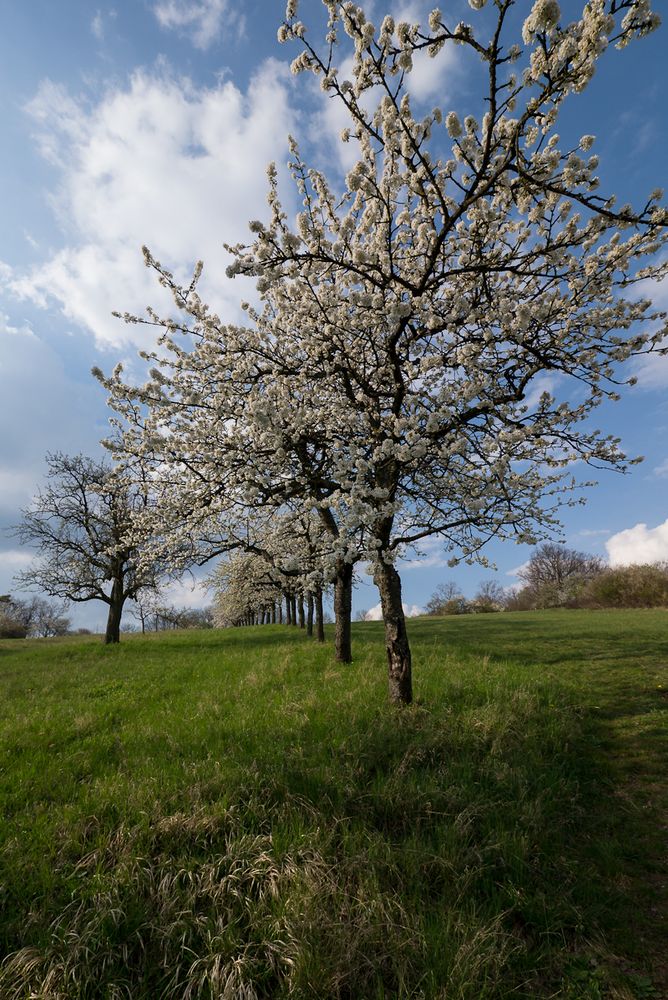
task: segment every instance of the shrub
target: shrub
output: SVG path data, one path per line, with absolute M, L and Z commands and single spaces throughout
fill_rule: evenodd
M 668 607 L 668 563 L 656 563 L 654 564 L 639 564 L 623 567 L 609 568 L 590 581 L 583 596 L 583 604 L 596 607 L 627 608 L 656 607 Z

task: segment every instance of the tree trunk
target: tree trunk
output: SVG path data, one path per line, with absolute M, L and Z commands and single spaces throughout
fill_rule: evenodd
M 394 566 L 381 563 L 376 569 L 374 580 L 380 593 L 385 630 L 385 636 L 388 665 L 389 696 L 391 702 L 399 704 L 410 704 L 412 700 L 411 656 L 402 604 L 401 585 L 400 577 Z
M 291 606 L 291 624 L 297 628 L 298 623 L 297 618 L 297 600 L 296 595 L 292 595 L 290 600 Z
M 316 589 L 315 600 L 316 626 L 316 638 L 319 643 L 324 643 L 325 639 L 324 626 L 323 592 L 321 586 Z
M 277 600 L 277 620 L 278 624 L 283 624 L 283 612 L 282 599 Z
M 271 607 L 271 622 L 272 624 L 276 624 L 276 604 L 272 602 Z
M 120 628 L 123 606 L 125 598 L 123 592 L 123 582 L 117 578 L 114 580 L 109 602 L 109 609 L 105 637 L 105 644 L 112 644 L 120 642 Z
M 312 593 L 309 593 L 307 597 L 307 620 L 306 625 L 307 635 L 312 638 L 313 635 L 314 611 L 314 598 Z
M 340 563 L 337 569 L 337 574 L 335 580 L 334 608 L 335 616 L 335 657 L 337 661 L 348 663 L 352 662 L 351 633 L 352 589 L 353 566 L 349 563 Z
M 292 625 L 291 606 L 291 602 L 290 595 L 286 593 L 285 595 L 286 605 L 286 625 Z
M 298 613 L 299 625 L 300 629 L 305 629 L 306 625 L 305 616 L 305 609 L 303 595 L 300 594 L 298 600 Z

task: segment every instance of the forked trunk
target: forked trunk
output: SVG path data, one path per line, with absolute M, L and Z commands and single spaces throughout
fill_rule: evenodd
M 316 630 L 316 638 L 319 643 L 324 643 L 325 639 L 324 628 L 324 619 L 323 596 L 322 588 L 318 587 L 316 591 L 315 598 Z
M 109 609 L 105 635 L 105 644 L 112 644 L 120 642 L 120 627 L 124 602 L 123 585 L 122 580 L 115 579 L 113 583 L 109 604 Z
M 376 568 L 374 579 L 380 593 L 384 623 L 388 670 L 389 693 L 390 701 L 399 704 L 410 704 L 412 700 L 412 684 L 411 657 L 402 602 L 400 577 L 394 566 L 383 563 Z
M 348 663 L 352 662 L 351 635 L 352 589 L 353 567 L 351 563 L 340 563 L 337 569 L 337 574 L 335 580 L 334 606 L 335 618 L 335 657 L 337 661 Z

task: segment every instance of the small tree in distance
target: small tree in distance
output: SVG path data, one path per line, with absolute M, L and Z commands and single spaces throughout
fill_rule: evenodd
M 452 615 L 465 613 L 468 609 L 468 603 L 456 583 L 449 581 L 439 585 L 427 603 L 425 609 L 427 615 L 433 616 Z
M 576 601 L 585 588 L 588 582 L 603 572 L 606 564 L 600 557 L 570 549 L 558 543 L 544 543 L 534 550 L 527 564 L 517 574 L 524 587 L 521 597 L 529 606 L 540 607 L 561 606 Z
M 130 482 L 121 470 L 82 455 L 70 456 L 56 452 L 47 456 L 48 473 L 46 487 L 38 492 L 30 507 L 23 512 L 23 522 L 14 530 L 21 541 L 36 548 L 38 559 L 17 577 L 18 585 L 28 588 L 38 588 L 53 597 L 79 603 L 97 600 L 104 602 L 109 607 L 105 643 L 120 642 L 120 625 L 125 601 L 156 585 L 156 567 L 140 563 L 140 546 L 133 539 L 133 519 L 147 504 L 147 492 L 140 485 Z
M 505 606 L 507 596 L 503 586 L 497 580 L 486 580 L 481 583 L 473 599 L 473 610 L 480 612 L 493 612 L 502 610 Z

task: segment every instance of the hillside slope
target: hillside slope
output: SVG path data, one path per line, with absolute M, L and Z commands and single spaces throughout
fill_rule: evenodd
M 343 666 L 297 630 L 282 626 L 127 637 L 116 649 L 91 638 L 0 642 L 0 911 L 1 998 L 62 998 L 382 998 L 657 998 L 665 987 L 666 871 L 661 864 L 667 811 L 665 744 L 668 612 L 556 612 L 412 620 L 417 704 L 406 710 L 388 708 L 381 626 L 371 622 L 354 626 L 354 664 Z

